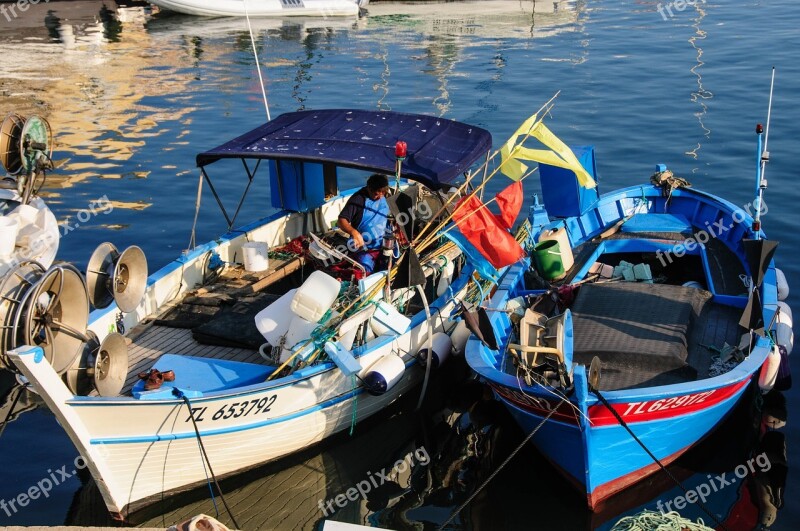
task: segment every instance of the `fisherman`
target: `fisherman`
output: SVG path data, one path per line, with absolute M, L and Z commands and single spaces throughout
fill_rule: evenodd
M 368 178 L 366 186 L 351 196 L 339 214 L 338 226 L 352 238 L 348 242 L 348 248 L 353 255 L 353 258 L 365 268 L 367 274 L 371 274 L 376 268 L 376 263 L 379 257 L 389 213 L 389 208 L 385 197 L 389 191 L 388 178 L 384 175 L 375 173 Z

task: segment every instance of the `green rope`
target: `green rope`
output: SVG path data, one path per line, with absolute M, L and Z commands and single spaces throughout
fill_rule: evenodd
M 695 522 L 683 517 L 677 512 L 673 511 L 668 513 L 664 513 L 653 511 L 645 510 L 635 515 L 624 517 L 617 522 L 611 529 L 611 531 L 714 531 L 714 529 L 705 525 L 701 517 Z

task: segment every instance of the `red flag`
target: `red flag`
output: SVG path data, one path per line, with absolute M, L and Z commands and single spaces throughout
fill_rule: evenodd
M 496 195 L 496 200 L 501 212 L 497 219 L 501 225 L 507 229 L 511 229 L 521 209 L 523 201 L 523 195 L 522 180 L 511 183 L 502 191 Z
M 503 228 L 496 216 L 485 207 L 477 196 L 462 199 L 457 205 L 453 218 L 458 228 L 467 239 L 495 268 L 501 268 L 516 262 L 524 256 L 524 251 L 509 232 Z

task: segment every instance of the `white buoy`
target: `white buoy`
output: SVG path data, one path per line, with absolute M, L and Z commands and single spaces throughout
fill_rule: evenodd
M 762 394 L 768 393 L 775 385 L 780 364 L 781 358 L 780 352 L 778 346 L 774 344 L 767 358 L 762 365 L 759 376 L 759 384 Z
M 775 320 L 775 340 L 777 344 L 785 347 L 787 354 L 791 354 L 793 346 L 793 321 L 791 308 L 784 302 L 777 302 L 780 310 Z
M 432 336 L 431 342 L 433 351 L 430 355 L 432 369 L 436 369 L 444 363 L 452 350 L 452 343 L 449 335 L 442 332 L 438 332 Z M 417 359 L 424 368 L 427 364 L 429 355 L 427 346 L 418 350 Z M 423 344 L 427 345 L 427 341 Z
M 377 361 L 368 369 L 367 373 L 363 379 L 369 393 L 374 396 L 378 396 L 383 394 L 394 387 L 401 379 L 405 370 L 405 364 L 399 356 L 392 354 L 387 354 Z
M 456 326 L 451 333 L 450 337 L 452 342 L 454 355 L 463 355 L 466 344 L 471 334 L 471 332 L 466 325 L 465 320 L 459 320 Z
M 296 289 L 292 289 L 266 307 L 255 316 L 255 325 L 259 331 L 270 345 L 275 346 L 279 344 L 282 337 L 287 333 L 291 321 L 294 316 L 290 310 L 291 301 L 295 294 Z
M 446 265 L 442 269 L 438 285 L 437 286 L 437 297 L 440 297 L 446 293 L 452 281 L 453 276 L 455 268 L 455 264 L 451 261 L 448 261 Z
M 776 281 L 779 301 L 785 301 L 789 294 L 789 288 L 787 280 L 784 274 L 780 268 L 776 268 Z

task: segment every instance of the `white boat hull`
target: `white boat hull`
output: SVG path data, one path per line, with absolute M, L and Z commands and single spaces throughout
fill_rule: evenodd
M 468 273 L 463 274 L 452 283 L 453 292 L 431 302 L 431 311 L 439 314 L 430 327 L 424 315 L 416 315 L 408 332 L 398 336 L 384 335 L 373 339 L 355 352 L 365 375 L 371 365 L 383 356 L 402 352 L 406 368 L 401 380 L 382 396 L 372 396 L 352 377 L 348 377 L 332 363 L 311 366 L 294 372 L 291 376 L 248 386 L 209 393 L 190 399 L 193 415 L 214 473 L 218 476 L 232 474 L 301 450 L 353 425 L 379 411 L 420 383 L 425 374 L 413 355 L 427 342 L 428 334 L 444 331 L 457 304 L 455 300 L 463 298 Z M 143 400 L 127 396 L 108 398 L 74 396 L 45 359 L 36 360 L 38 349 L 23 347 L 8 354 L 12 362 L 32 383 L 63 426 L 90 470 L 111 513 L 123 516 L 167 494 L 195 487 L 208 481 L 188 405 L 181 399 Z M 159 314 L 165 304 L 202 282 L 202 265 L 210 251 L 218 252 L 223 260 L 233 262 L 246 241 L 263 241 L 274 247 L 302 233 L 303 215 L 281 213 L 253 225 L 247 231 L 203 245 L 151 275 L 145 296 L 137 309 L 124 315 L 124 327 L 130 331 L 146 317 Z M 102 340 L 114 327 L 118 312 L 115 303 L 108 308 L 91 313 L 89 327 Z M 322 206 L 322 220 L 336 216 L 348 196 L 338 196 Z
M 270 17 L 304 16 L 319 17 L 348 16 L 358 16 L 359 8 L 367 5 L 368 0 L 358 3 L 352 0 L 152 0 L 151 3 L 165 9 L 186 14 L 202 16 L 233 16 Z

